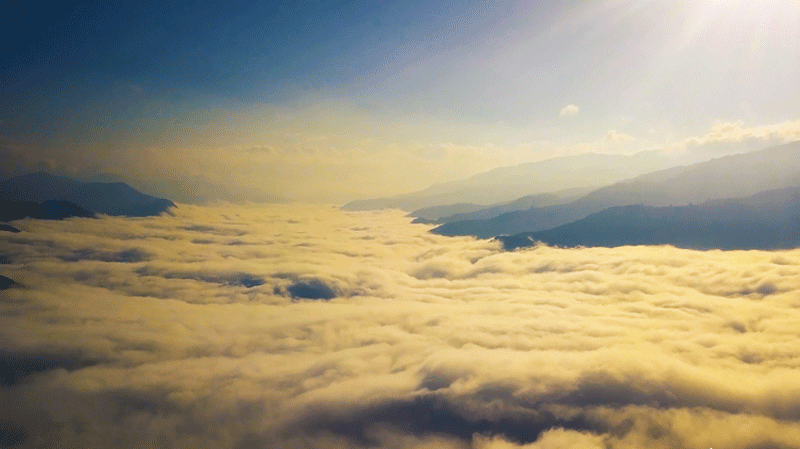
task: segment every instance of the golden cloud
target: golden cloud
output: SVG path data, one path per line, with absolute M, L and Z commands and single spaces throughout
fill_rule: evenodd
M 173 215 L 138 219 L 112 218 L 14 222 L 23 232 L 4 239 L 2 274 L 23 284 L 0 295 L 0 337 L 5 373 L 0 388 L 5 405 L 0 420 L 26 432 L 26 445 L 97 447 L 306 447 L 453 448 L 670 447 L 785 448 L 800 446 L 800 350 L 792 336 L 799 323 L 800 251 L 695 251 L 664 247 L 558 249 L 545 246 L 505 253 L 496 242 L 431 235 L 397 211 L 345 213 L 329 207 L 291 206 L 232 206 L 200 207 L 181 205 Z

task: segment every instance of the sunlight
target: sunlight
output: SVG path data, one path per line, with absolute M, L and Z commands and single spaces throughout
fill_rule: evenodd
M 793 0 L 768 0 L 755 2 L 744 0 L 704 0 L 691 3 L 682 40 L 685 44 L 701 41 L 717 44 L 729 44 L 738 43 L 744 40 L 768 39 L 772 36 L 781 34 L 797 24 L 800 16 L 800 2 Z

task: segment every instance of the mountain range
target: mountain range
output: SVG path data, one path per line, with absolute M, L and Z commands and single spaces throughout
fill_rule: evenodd
M 669 167 L 677 162 L 673 159 L 667 158 L 657 151 L 644 151 L 631 156 L 588 153 L 579 155 L 560 157 L 508 167 L 501 167 L 477 174 L 467 179 L 436 184 L 420 191 L 392 197 L 353 201 L 342 206 L 343 210 L 367 210 L 387 208 L 396 208 L 410 211 L 436 206 L 464 204 L 464 208 L 453 213 L 471 212 L 477 210 L 469 205 L 508 202 L 527 196 L 578 188 L 593 189 L 634 176 Z
M 144 194 L 124 183 L 81 182 L 73 179 L 44 172 L 36 172 L 0 181 L 0 201 L 2 205 L 0 221 L 10 221 L 29 216 L 33 218 L 58 219 L 72 216 L 85 217 L 101 214 L 139 217 L 157 215 L 176 205 L 172 201 Z
M 27 201 L 0 200 L 0 221 L 11 221 L 21 219 L 28 217 L 36 219 L 61 219 L 71 217 L 95 217 L 95 213 L 81 207 L 69 201 L 57 200 L 46 200 L 41 202 Z M 4 227 L 3 230 L 14 231 Z
M 88 180 L 103 183 L 124 183 L 144 193 L 160 197 L 167 197 L 179 203 L 196 204 L 206 204 L 218 201 L 236 203 L 256 202 L 281 203 L 289 200 L 251 188 L 232 188 L 222 183 L 186 175 L 177 175 L 172 178 L 150 178 L 145 180 L 137 177 L 115 174 L 101 173 L 93 176 Z
M 418 218 L 414 222 L 439 223 L 446 223 L 456 221 L 488 219 L 505 213 L 533 208 L 567 203 L 581 197 L 593 189 L 581 188 L 576 188 L 550 193 L 528 195 L 515 200 L 483 206 L 472 204 L 463 204 L 436 206 L 414 211 L 408 215 Z
M 638 204 L 646 206 L 678 206 L 718 199 L 744 197 L 764 191 L 800 186 L 800 141 L 758 151 L 727 156 L 687 166 L 675 167 L 642 175 L 597 189 L 576 200 L 566 203 L 514 211 L 483 219 L 451 221 L 447 218 L 439 220 L 447 222 L 431 231 L 443 235 L 469 235 L 485 238 L 551 229 L 583 218 L 610 207 Z
M 580 220 L 549 230 L 497 237 L 507 250 L 535 245 L 539 242 L 559 246 L 597 246 L 610 247 L 628 245 L 668 245 L 694 249 L 786 249 L 800 246 L 800 186 L 762 192 L 746 198 L 707 201 L 698 205 L 660 207 L 633 205 L 613 207 L 590 215 Z

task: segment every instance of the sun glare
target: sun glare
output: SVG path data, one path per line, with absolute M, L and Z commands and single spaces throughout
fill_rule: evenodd
M 753 37 L 768 36 L 781 33 L 796 28 L 800 15 L 800 3 L 796 0 L 773 0 L 759 1 L 737 0 L 705 0 L 692 3 L 688 10 L 687 28 L 684 37 L 691 41 L 710 41 L 714 43 L 737 42 Z

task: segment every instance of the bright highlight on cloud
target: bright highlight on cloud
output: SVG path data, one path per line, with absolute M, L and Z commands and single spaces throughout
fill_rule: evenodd
M 711 143 L 730 142 L 741 142 L 750 139 L 770 140 L 771 139 L 780 140 L 787 142 L 800 139 L 800 120 L 796 120 L 767 125 L 755 126 L 745 126 L 742 121 L 732 122 L 726 122 L 716 121 L 709 132 L 703 136 L 687 138 L 682 144 L 686 146 L 692 145 L 699 146 Z
M 573 104 L 569 104 L 569 105 L 563 107 L 560 111 L 559 115 L 563 117 L 564 116 L 574 116 L 578 114 L 579 110 L 578 106 L 577 106 Z
M 0 434 L 28 447 L 436 448 L 471 449 L 585 447 L 593 448 L 672 447 L 787 448 L 800 446 L 800 351 L 795 336 L 800 319 L 800 251 L 700 252 L 661 247 L 563 249 L 540 247 L 528 251 L 502 252 L 496 242 L 434 236 L 396 212 L 344 213 L 334 209 L 301 206 L 179 207 L 173 216 L 138 219 L 111 218 L 16 222 L 23 232 L 4 237 L 2 274 L 22 284 L 0 292 L 0 337 L 4 372 L 0 384 Z
M 615 142 L 628 142 L 636 140 L 635 137 L 625 133 L 619 132 L 615 130 L 611 130 L 606 134 L 605 139 L 606 141 Z

